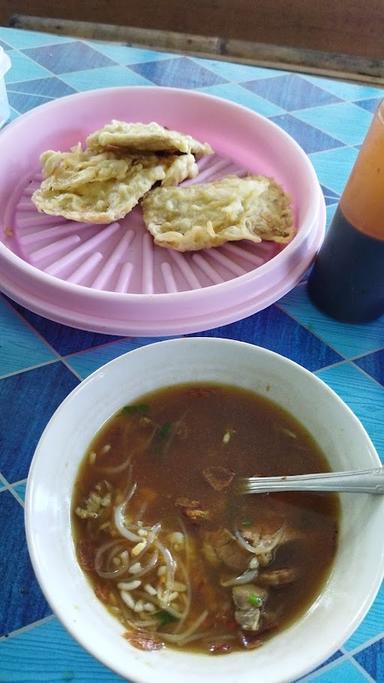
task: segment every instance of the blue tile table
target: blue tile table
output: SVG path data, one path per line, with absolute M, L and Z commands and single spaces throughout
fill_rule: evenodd
M 104 363 L 129 350 L 155 340 L 147 338 L 121 338 L 79 331 L 47 320 L 0 296 L 0 683 L 77 681 L 110 683 L 121 680 L 91 657 L 73 641 L 51 612 L 37 584 L 28 557 L 23 524 L 23 508 L 26 478 L 33 452 L 43 428 L 60 402 L 81 380 Z M 108 86 L 139 85 L 175 86 L 199 90 L 233 100 L 271 118 L 292 135 L 307 152 L 320 179 L 326 202 L 329 223 L 382 91 L 377 88 L 287 72 L 129 47 L 117 44 L 83 41 L 68 37 L 0 28 L 0 44 L 8 51 L 13 65 L 6 77 L 12 119 L 44 102 L 76 92 Z M 264 311 L 239 322 L 202 334 L 237 339 L 264 346 L 287 356 L 317 374 L 349 404 L 366 427 L 380 454 L 384 456 L 384 319 L 365 325 L 342 325 L 321 314 L 309 302 L 303 282 L 280 301 Z M 335 655 L 303 680 L 331 683 L 353 683 L 368 680 L 384 683 L 384 588 L 359 628 Z

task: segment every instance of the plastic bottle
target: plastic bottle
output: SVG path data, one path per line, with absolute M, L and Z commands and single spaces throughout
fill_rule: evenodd
M 379 105 L 343 193 L 335 215 L 308 281 L 308 293 L 313 302 L 323 311 L 332 317 L 344 322 L 363 322 L 375 319 L 384 313 L 384 100 Z

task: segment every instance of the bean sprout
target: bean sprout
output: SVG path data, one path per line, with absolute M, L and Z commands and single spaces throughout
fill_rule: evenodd
M 236 577 L 220 582 L 223 587 L 246 584 L 253 581 L 257 577 L 258 573 L 258 569 L 251 569 L 253 570 L 248 570 L 242 574 Z

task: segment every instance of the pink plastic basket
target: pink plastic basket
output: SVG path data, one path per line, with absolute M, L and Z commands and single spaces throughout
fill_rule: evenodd
M 325 220 L 325 208 L 319 184 L 309 159 L 293 139 L 273 123 L 243 107 L 208 95 L 183 90 L 146 87 L 129 87 L 93 91 L 67 97 L 36 108 L 7 127 L 1 135 L 0 182 L 1 235 L 0 240 L 0 287 L 6 294 L 34 311 L 54 320 L 84 329 L 114 334 L 160 336 L 199 331 L 237 320 L 260 310 L 277 300 L 297 283 L 311 262 L 323 239 Z M 140 209 L 136 209 L 122 221 L 104 227 L 76 223 L 38 213 L 31 202 L 31 194 L 40 181 L 39 154 L 46 149 L 67 149 L 113 118 L 146 122 L 153 121 L 183 131 L 211 144 L 217 154 L 200 162 L 200 175 L 194 182 L 218 178 L 231 173 L 260 173 L 273 176 L 293 198 L 298 234 L 284 249 L 273 243 L 254 244 L 244 241 L 200 252 L 184 254 L 156 247 L 143 224 Z

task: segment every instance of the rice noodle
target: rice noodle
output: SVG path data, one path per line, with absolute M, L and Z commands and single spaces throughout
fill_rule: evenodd
M 127 495 L 126 499 L 119 505 L 115 508 L 114 513 L 114 519 L 115 525 L 120 534 L 126 539 L 136 543 L 142 541 L 142 538 L 128 529 L 125 524 L 125 518 L 124 513 L 127 505 L 133 496 L 136 490 L 137 486 L 137 481 L 132 486 Z
M 192 591 L 191 582 L 189 578 L 190 548 L 190 538 L 185 524 L 181 516 L 179 514 L 178 519 L 184 538 L 183 548 L 185 555 L 185 564 L 178 558 L 178 565 L 184 577 L 184 581 L 187 590 L 185 596 L 186 602 L 184 610 L 181 615 L 178 623 L 173 633 L 178 633 L 189 614 L 192 600 Z
M 168 548 L 163 545 L 158 539 L 155 544 L 162 555 L 164 559 L 166 564 L 168 577 L 167 578 L 171 577 L 173 583 L 176 566 L 176 562 Z
M 143 556 L 150 548 L 153 544 L 157 537 L 157 536 L 161 529 L 161 523 L 159 522 L 149 529 L 148 528 L 148 533 L 146 537 L 140 537 L 140 542 L 145 544 L 142 549 L 138 554 L 134 556 L 133 564 L 140 560 Z
M 165 597 L 165 603 L 169 605 L 169 595 L 173 592 L 173 588 L 175 576 L 176 566 L 176 562 L 168 548 L 165 546 L 157 539 L 155 543 L 156 547 L 162 555 L 165 561 L 166 565 L 167 572 L 166 585 L 167 593 Z
M 257 577 L 258 573 L 258 569 L 251 569 L 253 570 L 248 570 L 242 574 L 238 576 L 224 581 L 220 581 L 221 585 L 225 587 L 245 584 L 253 581 Z
M 154 425 L 151 433 L 145 443 L 144 442 L 143 450 L 147 450 L 151 444 L 156 433 L 160 427 L 161 426 L 157 423 L 154 423 Z
M 142 519 L 148 507 L 148 501 L 144 501 L 139 509 L 139 510 L 136 515 L 136 519 L 137 521 Z
M 159 632 L 158 635 L 165 639 L 178 645 L 183 645 L 186 640 L 187 639 L 195 633 L 200 626 L 204 621 L 208 615 L 208 610 L 204 610 L 199 616 L 191 625 L 191 626 L 182 633 L 178 634 L 172 634 Z
M 113 557 L 115 557 L 123 546 L 120 540 L 116 540 L 109 541 L 102 545 L 97 551 L 94 565 L 96 573 L 102 578 L 109 579 L 114 579 L 120 577 L 127 572 L 128 564 L 111 570 L 109 568 Z M 107 559 L 106 568 L 103 569 L 102 564 L 102 560 L 103 556 L 109 549 L 110 551 Z
M 166 607 L 166 611 L 173 616 L 178 620 L 180 620 L 182 616 L 182 614 L 175 609 L 169 605 Z M 164 609 L 164 607 L 159 603 L 161 609 Z
M 128 491 L 127 493 L 123 504 L 126 506 L 130 501 L 136 491 L 137 487 L 137 482 L 134 482 L 131 487 Z
M 163 604 L 158 595 L 154 596 L 150 596 L 139 588 L 134 593 L 136 599 L 141 599 L 145 602 L 149 602 L 155 606 L 157 612 L 165 609 Z M 178 620 L 182 618 L 182 614 L 175 609 L 170 606 L 166 606 L 166 611 Z M 156 625 L 159 626 L 159 622 L 157 620 Z
M 95 569 L 102 578 L 120 579 L 123 574 L 127 575 L 135 564 L 139 564 L 132 579 L 138 579 L 155 569 L 160 556 L 164 567 L 165 583 L 163 595 L 149 596 L 146 592 L 143 596 L 147 602 L 153 605 L 157 610 L 166 608 L 168 612 L 178 620 L 175 631 L 171 633 L 164 634 L 164 638 L 179 645 L 204 637 L 204 633 L 196 633 L 208 614 L 206 609 L 183 633 L 179 632 L 190 613 L 192 594 L 191 584 L 188 574 L 188 567 L 181 561 L 177 563 L 170 549 L 159 540 L 158 536 L 161 530 L 161 522 L 149 527 L 144 527 L 138 518 L 136 523 L 126 524 L 125 516 L 126 508 L 136 491 L 137 483 L 133 483 L 129 489 L 123 502 L 114 508 L 114 520 L 116 528 L 120 535 L 135 545 L 145 542 L 145 546 L 136 556 L 132 556 L 132 547 L 130 548 L 131 562 L 111 570 L 111 564 L 118 553 L 128 549 L 122 540 L 117 539 L 108 542 L 99 548 L 95 560 Z M 170 598 L 174 592 L 176 569 L 181 571 L 186 591 L 177 595 L 182 596 L 181 604 L 185 606 L 182 610 L 172 607 Z M 150 628 L 155 629 L 159 627 L 159 620 L 155 618 L 142 620 L 133 620 L 124 609 L 126 624 L 137 631 Z M 184 547 L 187 564 L 189 564 L 189 542 L 187 530 L 181 519 L 180 523 L 185 539 Z M 153 551 L 147 563 L 140 569 L 140 560 L 152 547 Z M 132 598 L 137 601 L 140 597 L 140 587 L 132 590 Z M 146 535 L 137 532 L 145 529 Z M 140 509 L 140 517 L 144 513 Z M 107 560 L 104 556 L 108 553 Z
M 130 528 L 126 527 L 124 521 L 124 516 L 121 509 L 121 505 L 115 509 L 114 517 L 115 525 L 121 536 L 134 543 L 142 542 L 142 538 L 130 530 Z
M 143 576 L 152 570 L 156 566 L 158 561 L 159 554 L 156 549 L 147 564 L 139 571 L 134 573 L 133 579 L 137 579 Z M 137 560 L 136 561 L 136 557 L 135 560 L 133 564 L 135 564 Z M 132 563 L 130 566 L 132 567 Z
M 157 537 L 161 529 L 161 524 L 162 523 L 158 522 L 149 529 L 148 530 L 147 540 L 149 544 L 153 543 Z
M 180 515 L 178 515 L 178 521 L 179 523 L 185 538 L 186 539 L 188 538 L 188 534 L 186 526 L 184 522 L 184 521 Z
M 125 546 L 123 541 L 117 540 L 117 547 L 111 549 L 108 555 L 106 563 L 106 566 L 108 569 L 116 556 L 121 556 L 121 552 L 123 552 L 126 550 L 126 546 Z M 125 566 L 127 567 L 129 563 L 128 561 Z M 121 551 L 120 553 L 120 549 L 121 547 Z
M 189 411 L 188 407 L 181 416 L 173 425 L 171 432 L 163 449 L 162 453 L 163 457 L 168 451 L 174 439 L 177 435 L 177 432 L 184 420 L 186 415 Z
M 106 551 L 111 549 L 113 547 L 122 547 L 122 542 L 118 539 L 114 539 L 106 542 L 99 547 L 96 554 L 95 559 L 95 565 L 98 560 L 98 557 L 101 557 Z
M 130 482 L 132 475 L 132 466 L 131 462 L 132 458 L 132 453 L 123 463 L 116 466 L 110 466 L 96 465 L 97 468 L 108 474 L 117 474 L 123 472 L 125 469 L 130 468 L 129 477 L 128 482 Z
M 184 610 L 175 629 L 175 633 L 179 632 L 188 615 L 190 611 L 192 594 L 191 585 L 185 565 L 178 559 L 178 567 L 182 572 L 184 576 L 184 582 L 186 586 L 186 592 L 185 594 L 186 598 L 186 602 Z
M 127 625 L 134 631 L 139 631 L 143 629 L 151 628 L 155 629 L 158 625 L 158 620 L 154 618 L 153 619 L 143 620 L 137 619 L 139 620 L 133 620 L 131 614 L 127 617 L 126 612 L 127 610 L 124 609 L 124 618 Z

